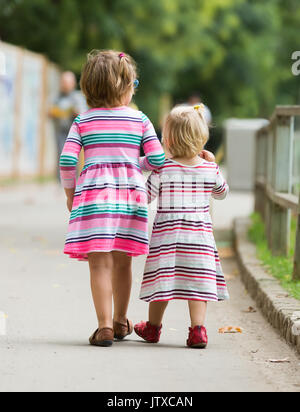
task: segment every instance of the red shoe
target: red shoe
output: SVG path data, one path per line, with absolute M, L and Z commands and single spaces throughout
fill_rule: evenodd
M 162 326 L 159 327 L 151 325 L 149 322 L 142 322 L 136 325 L 135 325 L 134 329 L 137 335 L 142 338 L 149 343 L 158 343 L 160 339 L 161 334 Z
M 203 326 L 197 326 L 193 328 L 189 328 L 189 337 L 187 341 L 187 346 L 191 348 L 197 348 L 204 349 L 207 347 L 208 341 L 207 332 L 205 327 Z

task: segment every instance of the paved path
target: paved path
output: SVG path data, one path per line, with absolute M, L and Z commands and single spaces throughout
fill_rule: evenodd
M 211 346 L 205 351 L 188 350 L 184 347 L 187 333 L 188 319 L 185 302 L 175 302 L 171 304 L 165 320 L 164 334 L 160 345 L 151 346 L 132 336 L 130 340 L 116 344 L 110 349 L 94 348 L 87 345 L 87 339 L 97 325 L 90 296 L 87 264 L 69 260 L 61 254 L 67 219 L 62 192 L 54 186 L 48 185 L 38 189 L 34 186 L 24 186 L 21 190 L 11 189 L 0 189 L 0 254 L 1 264 L 0 287 L 0 311 L 7 313 L 7 336 L 0 336 L 0 391 L 300 391 L 300 361 L 293 350 L 289 348 L 273 330 L 259 313 L 243 313 L 254 303 L 246 293 L 240 281 L 234 259 L 227 252 L 228 258 L 224 259 L 224 268 L 228 277 L 232 300 L 227 303 L 209 305 L 208 329 Z M 134 264 L 134 287 L 129 316 L 136 322 L 146 317 L 146 305 L 138 300 L 138 294 L 144 259 L 139 257 Z M 218 335 L 218 328 L 227 325 L 240 326 L 245 330 L 242 335 Z M 267 361 L 273 359 L 290 358 L 289 364 L 272 364 Z

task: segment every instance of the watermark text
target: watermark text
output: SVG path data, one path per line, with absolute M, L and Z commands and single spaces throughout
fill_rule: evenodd
M 293 65 L 292 66 L 292 72 L 294 76 L 299 76 L 300 74 L 300 51 L 295 51 L 292 55 L 292 60 L 295 61 Z

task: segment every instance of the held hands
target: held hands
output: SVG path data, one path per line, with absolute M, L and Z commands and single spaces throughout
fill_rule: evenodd
M 200 153 L 200 157 L 205 160 L 209 162 L 215 162 L 216 160 L 215 156 L 214 155 L 214 154 L 209 151 L 205 150 L 204 150 Z

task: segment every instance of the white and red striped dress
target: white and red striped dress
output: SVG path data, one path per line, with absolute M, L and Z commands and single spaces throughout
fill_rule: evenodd
M 229 190 L 217 164 L 202 160 L 197 166 L 187 166 L 170 159 L 166 161 L 165 165 L 152 173 L 147 182 L 148 198 L 149 204 L 158 196 L 158 207 L 150 247 L 150 253 L 147 259 L 140 297 L 145 301 L 150 302 L 167 301 L 175 299 L 207 301 L 220 301 L 229 299 L 229 296 L 214 237 L 210 212 L 210 198 L 221 199 L 225 198 Z

